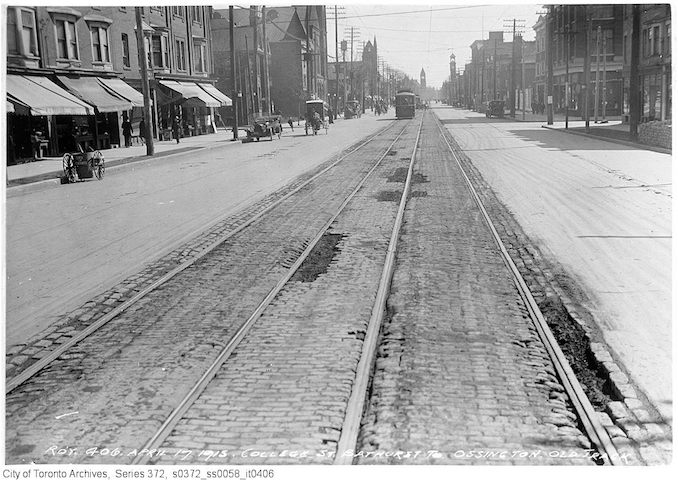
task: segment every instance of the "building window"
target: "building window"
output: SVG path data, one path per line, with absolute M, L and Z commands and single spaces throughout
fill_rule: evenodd
M 122 54 L 122 58 L 123 66 L 130 68 L 129 40 L 126 33 L 121 33 Z
M 184 7 L 180 6 L 173 6 L 171 7 L 173 16 L 178 16 L 176 17 L 184 18 Z
M 56 19 L 56 26 L 57 50 L 57 57 L 61 59 L 79 59 L 79 55 L 75 22 L 71 20 L 61 19 Z
M 661 30 L 659 25 L 653 25 L 642 30 L 642 48 L 644 57 L 648 57 L 660 55 L 661 51 Z
M 199 24 L 202 24 L 202 7 L 200 6 L 192 6 L 188 8 L 190 8 L 191 16 L 192 21 L 193 21 Z
M 108 29 L 100 26 L 93 26 L 90 30 L 91 33 L 93 57 L 94 61 L 110 63 L 109 45 L 108 36 Z
M 176 68 L 179 70 L 184 71 L 186 70 L 185 55 L 185 41 L 177 39 L 175 44 L 176 48 Z
M 153 63 L 154 67 L 159 68 L 169 68 L 169 52 L 167 46 L 167 37 L 164 35 L 152 35 L 152 51 Z
M 199 72 L 202 73 L 206 71 L 205 64 L 205 59 L 206 47 L 205 43 L 201 42 L 194 42 L 194 68 L 195 72 Z
M 15 13 L 10 7 L 7 11 L 7 54 L 19 54 L 19 49 L 17 40 L 17 36 L 16 19 Z
M 35 21 L 35 16 L 33 11 L 24 9 L 20 9 L 21 27 L 21 40 L 25 54 L 37 56 L 38 54 Z

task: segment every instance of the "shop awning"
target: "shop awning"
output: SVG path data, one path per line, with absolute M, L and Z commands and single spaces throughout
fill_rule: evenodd
M 172 90 L 182 96 L 188 102 L 196 102 L 199 106 L 214 107 L 219 107 L 222 105 L 220 101 L 210 95 L 194 83 L 165 80 L 162 80 L 158 83 Z
M 96 79 L 104 86 L 104 88 L 119 96 L 128 100 L 136 107 L 143 107 L 144 101 L 142 93 L 132 87 L 121 79 L 117 78 L 111 78 L 109 79 L 103 78 Z
M 28 106 L 32 115 L 40 116 L 55 115 L 94 115 L 94 109 L 90 106 L 45 77 L 15 75 L 9 74 L 6 76 L 7 96 L 8 100 Z
M 132 109 L 132 102 L 107 91 L 98 81 L 96 77 L 88 77 L 72 78 L 60 75 L 58 78 L 69 90 L 84 101 L 96 107 L 99 112 L 118 112 Z
M 205 90 L 209 94 L 216 99 L 222 103 L 222 106 L 232 106 L 232 102 L 230 98 L 224 94 L 211 84 L 203 83 L 198 83 L 198 86 Z

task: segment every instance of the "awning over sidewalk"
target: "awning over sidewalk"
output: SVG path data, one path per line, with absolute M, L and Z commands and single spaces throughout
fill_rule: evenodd
M 117 78 L 100 78 L 96 79 L 104 86 L 104 88 L 119 96 L 128 100 L 136 107 L 143 107 L 144 101 L 142 93 L 132 87 L 121 79 Z
M 196 84 L 203 89 L 209 94 L 222 103 L 222 106 L 232 106 L 232 102 L 230 98 L 224 94 L 211 84 L 203 83 Z
M 57 115 L 94 115 L 94 109 L 90 106 L 45 77 L 16 75 L 8 74 L 6 78 L 7 92 L 7 99 L 14 103 L 29 106 L 31 114 L 38 116 Z
M 115 112 L 131 110 L 133 106 L 132 102 L 107 91 L 98 81 L 96 77 L 88 77 L 72 78 L 59 75 L 58 78 L 70 91 L 86 102 L 96 107 L 99 112 Z
M 177 93 L 184 98 L 186 102 L 190 103 L 194 102 L 199 106 L 214 107 L 218 107 L 222 106 L 222 102 L 211 96 L 204 90 L 200 88 L 197 84 L 188 82 L 181 82 L 170 80 L 160 80 L 159 83 Z

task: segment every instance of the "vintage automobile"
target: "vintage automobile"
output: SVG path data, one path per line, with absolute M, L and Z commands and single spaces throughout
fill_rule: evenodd
M 281 116 L 279 115 L 272 115 L 264 117 L 257 117 L 252 123 L 252 125 L 245 126 L 247 137 L 242 140 L 243 143 L 253 142 L 254 140 L 258 141 L 263 137 L 267 137 L 272 141 L 273 139 L 273 135 L 277 135 L 280 139 L 282 131 Z
M 350 119 L 356 117 L 360 118 L 361 114 L 361 110 L 360 103 L 356 100 L 352 100 L 346 102 L 344 109 L 344 119 Z
M 487 118 L 491 118 L 493 116 L 503 118 L 504 114 L 505 102 L 501 100 L 493 100 L 488 102 L 487 108 L 485 113 Z
M 306 100 L 305 131 L 306 135 L 308 135 L 310 129 L 315 136 L 321 128 L 324 128 L 327 135 L 328 130 L 329 106 L 322 100 Z

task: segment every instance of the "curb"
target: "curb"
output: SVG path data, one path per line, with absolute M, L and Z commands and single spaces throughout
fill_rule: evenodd
M 593 139 L 605 141 L 611 143 L 620 144 L 637 148 L 638 149 L 654 151 L 660 153 L 672 155 L 672 150 L 633 142 L 619 139 L 615 139 L 607 137 L 590 134 L 569 129 L 556 128 L 545 125 L 540 126 L 546 129 L 587 137 Z
M 116 170 L 143 162 L 168 158 L 183 154 L 191 153 L 202 150 L 208 150 L 222 146 L 221 144 L 212 144 L 210 145 L 202 145 L 194 147 L 189 147 L 178 152 L 173 152 L 161 155 L 156 153 L 154 156 L 150 157 L 146 155 L 127 157 L 111 161 L 110 165 L 106 165 L 106 170 Z M 36 181 L 29 181 L 26 183 L 6 186 L 6 198 L 12 197 L 27 193 L 31 193 L 45 190 L 61 184 L 60 172 L 54 172 L 54 174 L 59 176 L 55 178 L 45 179 L 38 178 L 52 173 L 38 175 Z M 234 144 L 240 142 L 221 142 L 227 145 Z M 31 178 L 27 177 L 24 180 Z

